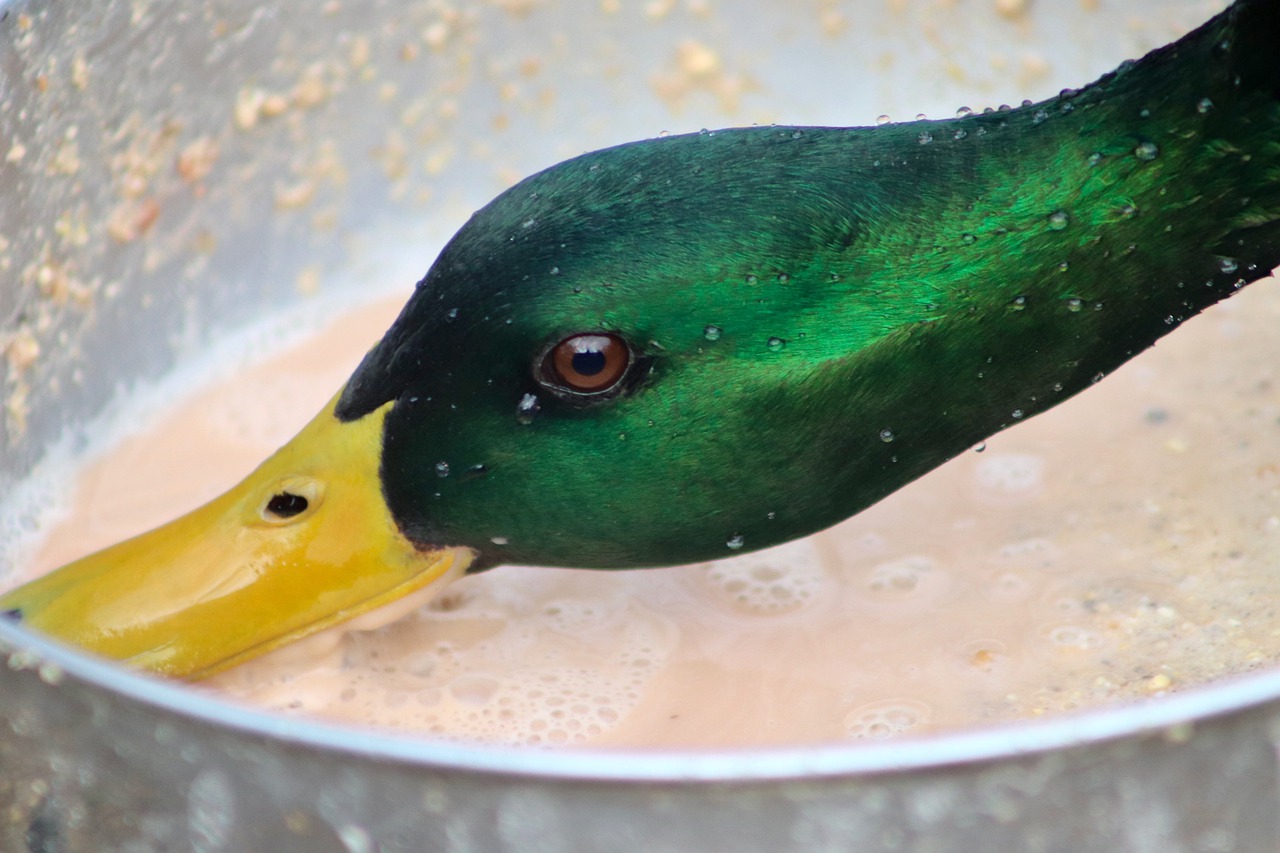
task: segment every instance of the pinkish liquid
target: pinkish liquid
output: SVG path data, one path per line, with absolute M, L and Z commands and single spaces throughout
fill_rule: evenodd
M 705 566 L 617 574 L 506 567 L 460 581 L 429 603 L 405 602 L 202 683 L 196 688 L 273 710 L 457 739 L 539 745 L 703 747 L 798 744 L 896 736 L 1053 713 L 1150 696 L 1272 664 L 1280 657 L 1280 630 L 1272 604 L 1280 599 L 1280 393 L 1274 330 L 1280 325 L 1280 287 L 1267 280 L 1217 307 L 1076 400 L 999 436 L 854 519 L 806 541 Z M 379 304 L 348 316 L 322 335 L 231 380 L 206 388 L 83 470 L 71 516 L 51 527 L 31 575 L 165 520 L 232 484 L 318 410 L 392 318 L 399 304 Z

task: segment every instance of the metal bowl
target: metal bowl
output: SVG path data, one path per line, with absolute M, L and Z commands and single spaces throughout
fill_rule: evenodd
M 1192 0 L 1114 0 L 1103 4 L 950 3 L 808 0 L 795 4 L 660 0 L 491 0 L 462 4 L 369 0 L 261 4 L 244 0 L 168 3 L 137 0 L 88 4 L 0 2 L 0 339 L 4 352 L 0 530 L 10 544 L 27 534 L 41 503 L 30 484 L 35 470 L 62 462 L 121 387 L 155 377 L 266 310 L 307 300 L 328 269 L 371 270 L 387 242 L 422 245 L 420 269 L 465 216 L 516 177 L 588 148 L 673 131 L 755 122 L 867 124 L 880 112 L 905 117 L 1046 96 L 1175 37 L 1223 5 Z M 277 851 L 558 850 L 1257 851 L 1278 849 L 1280 674 L 1270 672 L 1145 703 L 1031 723 L 876 745 L 731 752 L 544 752 L 446 745 L 251 712 L 75 654 L 0 621 L 0 849 L 7 851 Z

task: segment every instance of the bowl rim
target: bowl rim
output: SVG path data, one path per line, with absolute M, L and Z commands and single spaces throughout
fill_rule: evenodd
M 8 658 L 8 669 L 38 669 L 50 692 L 58 690 L 67 677 L 145 707 L 238 734 L 374 762 L 408 765 L 429 770 L 543 778 L 558 781 L 637 783 L 735 783 L 821 779 L 902 774 L 968 764 L 987 764 L 1180 729 L 1274 703 L 1280 710 L 1280 669 L 1252 673 L 1150 699 L 1060 714 L 1045 719 L 969 727 L 927 735 L 866 743 L 829 743 L 763 748 L 710 748 L 703 750 L 567 747 L 550 749 L 459 743 L 279 714 L 234 703 L 66 647 L 13 624 L 0 623 L 0 653 Z M 0 681 L 16 676 L 0 672 Z

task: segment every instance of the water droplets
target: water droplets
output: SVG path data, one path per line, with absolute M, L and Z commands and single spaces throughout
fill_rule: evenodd
M 783 351 L 787 345 L 787 341 L 784 339 L 776 336 L 772 336 L 766 341 L 766 346 L 769 351 L 775 353 Z
M 540 404 L 537 395 L 526 393 L 521 398 L 516 407 L 516 418 L 517 422 L 523 425 L 528 425 L 532 423 L 540 410 Z
M 1196 107 L 1197 112 L 1201 114 L 1207 114 L 1214 109 L 1214 103 L 1209 97 L 1203 97 L 1197 102 Z
M 895 438 L 895 433 L 890 429 L 886 428 L 880 430 L 878 434 L 881 441 L 885 443 L 891 443 Z
M 1018 295 L 1011 300 L 1009 307 L 1015 311 L 1023 311 L 1027 306 L 1027 297 L 1024 295 Z
M 1149 141 L 1144 141 L 1135 148 L 1133 154 L 1140 160 L 1149 162 L 1157 159 L 1160 153 L 1158 146 L 1154 143 Z
M 444 461 L 440 461 L 435 464 L 434 469 L 438 477 L 443 478 L 448 477 L 450 473 L 450 467 L 448 462 Z
M 1061 209 L 1050 214 L 1047 218 L 1046 222 L 1049 229 L 1053 231 L 1061 231 L 1066 229 L 1070 223 L 1070 215 Z
M 882 115 L 877 116 L 874 123 L 878 126 L 883 126 L 888 124 L 892 121 L 889 115 L 885 114 L 880 114 Z
M 726 540 L 726 547 L 731 550 L 736 551 L 741 550 L 745 544 L 745 539 L 743 535 L 739 534 L 734 534 Z
M 933 136 L 931 132 L 926 130 L 920 133 L 917 140 L 920 145 L 927 145 L 933 142 Z
M 745 283 L 749 286 L 753 286 L 758 285 L 759 279 L 757 275 L 753 274 L 748 274 L 745 278 Z
M 1066 300 L 1066 305 L 1069 312 L 1076 313 L 1081 312 L 1084 307 L 1084 300 L 1078 297 L 1071 297 Z
M 1095 167 L 1101 164 L 1104 158 L 1102 154 L 1098 152 L 1092 152 L 1087 159 L 1088 166 Z
M 445 315 L 447 321 L 451 322 L 457 319 L 459 312 L 458 308 L 455 307 L 448 310 Z
M 706 341 L 717 341 L 722 337 L 723 331 L 721 327 L 713 324 L 707 324 L 703 330 L 703 336 Z
M 957 109 L 955 116 L 958 118 L 966 118 L 973 115 L 973 110 L 967 106 L 962 106 Z
M 1219 269 L 1225 274 L 1233 274 L 1238 270 L 1239 264 L 1237 260 L 1233 258 L 1225 257 L 1219 259 Z
M 1042 108 L 1035 111 L 1032 116 L 1032 123 L 1038 125 L 1048 120 L 1049 116 L 1048 112 Z
M 489 538 L 492 544 L 501 546 L 509 544 L 510 539 L 506 536 L 496 535 Z
M 977 239 L 976 236 L 971 233 L 965 233 L 961 235 L 961 242 L 966 245 L 971 245 L 975 243 Z

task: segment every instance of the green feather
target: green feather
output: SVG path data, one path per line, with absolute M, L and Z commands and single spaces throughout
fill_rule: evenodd
M 1016 110 L 875 128 L 746 128 L 656 139 L 583 155 L 526 179 L 477 213 L 445 248 L 390 331 L 353 375 L 338 406 L 339 417 L 353 421 L 394 400 L 385 428 L 381 475 L 386 500 L 403 532 L 420 545 L 469 545 L 482 552 L 480 567 L 506 562 L 613 568 L 684 563 L 774 544 L 816 531 L 854 514 L 978 442 L 1083 390 L 1192 316 L 1280 263 L 1280 61 L 1280 3 L 1242 0 L 1196 32 L 1077 91 Z M 571 334 L 610 331 L 628 339 L 638 358 L 624 392 L 600 402 L 565 399 L 540 384 L 537 366 L 548 347 Z

